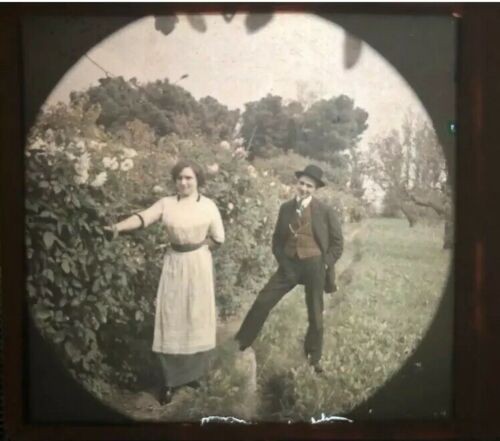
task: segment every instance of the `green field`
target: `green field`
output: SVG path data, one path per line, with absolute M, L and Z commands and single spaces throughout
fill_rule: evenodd
M 402 219 L 369 219 L 359 224 L 352 224 L 344 228 L 346 242 L 344 254 L 338 264 L 339 292 L 325 297 L 323 375 L 317 376 L 307 364 L 301 351 L 307 323 L 303 288 L 299 287 L 287 295 L 272 312 L 254 346 L 257 364 L 257 407 L 253 415 L 254 420 L 307 420 L 324 412 L 331 415 L 338 415 L 348 411 L 368 397 L 394 374 L 415 349 L 435 314 L 448 275 L 451 253 L 442 249 L 443 224 L 429 225 L 420 224 L 412 228 Z M 217 349 L 217 361 L 200 391 L 187 390 L 180 393 L 171 405 L 160 408 L 153 397 L 147 393 L 129 395 L 118 407 L 137 418 L 172 420 L 196 419 L 208 415 L 245 415 L 248 397 L 241 385 L 245 380 L 241 371 L 235 364 L 235 348 L 227 342 Z
M 346 232 L 346 236 L 355 235 L 346 245 L 346 251 L 339 264 L 340 290 L 332 296 L 326 296 L 324 323 L 325 332 L 323 364 L 326 372 L 322 378 L 315 375 L 307 365 L 302 355 L 302 341 L 307 323 L 303 289 L 299 288 L 288 295 L 271 316 L 260 339 L 255 345 L 259 367 L 259 381 L 266 399 L 261 417 L 304 419 L 326 412 L 333 415 L 348 411 L 368 397 L 394 374 L 417 345 L 433 317 L 439 303 L 449 267 L 450 253 L 442 249 L 442 225 L 432 226 L 418 225 L 411 229 L 405 221 L 396 219 L 373 219 Z

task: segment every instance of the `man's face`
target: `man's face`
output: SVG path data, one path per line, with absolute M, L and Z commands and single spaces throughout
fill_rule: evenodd
M 297 196 L 301 199 L 306 198 L 314 193 L 317 187 L 316 188 L 316 183 L 313 179 L 308 177 L 309 176 L 302 176 L 298 179 L 296 187 Z

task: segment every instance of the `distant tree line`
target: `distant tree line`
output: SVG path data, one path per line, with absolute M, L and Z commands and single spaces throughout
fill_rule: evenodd
M 71 101 L 84 100 L 88 108 L 98 105 L 101 109 L 97 123 L 112 132 L 118 131 L 130 121 L 139 120 L 147 124 L 153 129 L 157 136 L 164 136 L 170 134 L 176 134 L 182 137 L 192 136 L 197 134 L 206 136 L 211 139 L 226 139 L 231 136 L 239 118 L 239 110 L 230 110 L 215 99 L 208 96 L 197 101 L 191 94 L 181 87 L 171 83 L 167 79 L 141 84 L 134 78 L 128 81 L 122 77 L 100 78 L 99 85 L 90 88 L 84 92 L 73 92 L 70 97 Z
M 351 161 L 362 134 L 367 128 L 368 112 L 355 106 L 354 101 L 346 95 L 315 101 L 307 107 L 299 101 L 284 102 L 281 96 L 269 95 L 257 101 L 246 103 L 244 111 L 230 109 L 210 96 L 197 100 L 182 87 L 172 83 L 167 79 L 141 84 L 134 78 L 128 81 L 121 77 L 107 77 L 99 80 L 99 85 L 91 87 L 86 92 L 72 92 L 71 101 L 84 100 L 87 109 L 98 106 L 100 111 L 97 123 L 112 132 L 117 131 L 131 121 L 139 120 L 149 125 L 159 137 L 174 133 L 184 138 L 199 134 L 214 140 L 229 140 L 237 134 L 243 138 L 244 147 L 248 150 L 249 158 L 273 156 L 277 153 L 292 151 L 302 155 L 330 163 L 338 167 L 347 167 L 347 162 Z
M 270 94 L 258 101 L 247 103 L 242 116 L 242 122 L 241 133 L 250 152 L 256 156 L 272 155 L 274 148 L 286 151 L 290 150 L 305 156 L 332 163 L 342 161 L 342 153 L 346 153 L 357 147 L 362 134 L 367 128 L 368 113 L 364 110 L 355 106 L 353 100 L 345 95 L 319 100 L 306 108 L 301 102 L 293 101 L 285 104 L 280 96 Z

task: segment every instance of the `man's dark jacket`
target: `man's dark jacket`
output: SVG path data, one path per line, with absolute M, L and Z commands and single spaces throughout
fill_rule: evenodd
M 322 253 L 323 259 L 327 267 L 325 285 L 325 292 L 329 293 L 336 291 L 335 278 L 335 264 L 340 257 L 343 251 L 343 238 L 340 224 L 336 215 L 332 208 L 313 197 L 310 203 L 311 211 L 313 235 Z M 295 215 L 297 203 L 295 198 L 282 204 L 280 208 L 272 240 L 272 247 L 273 253 L 280 265 L 283 265 L 285 254 L 285 245 L 291 233 L 290 225 Z

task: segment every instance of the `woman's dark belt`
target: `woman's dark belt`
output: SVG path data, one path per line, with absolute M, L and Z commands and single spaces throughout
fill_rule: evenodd
M 188 252 L 193 251 L 200 248 L 204 245 L 205 245 L 205 241 L 203 241 L 203 242 L 191 244 L 177 244 L 171 243 L 170 245 L 173 250 L 177 252 Z

